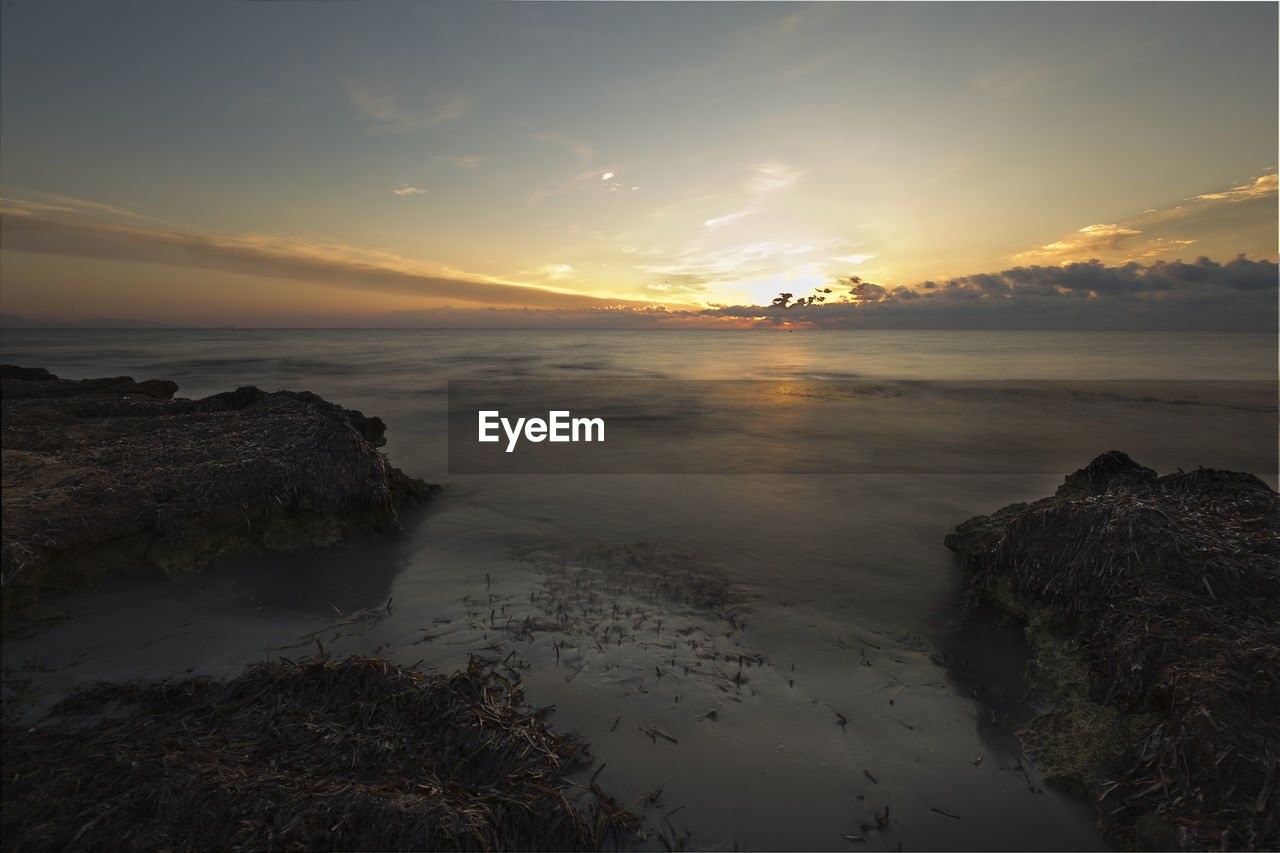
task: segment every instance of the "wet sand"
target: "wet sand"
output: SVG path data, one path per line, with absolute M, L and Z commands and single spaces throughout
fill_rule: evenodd
M 1087 806 L 1045 786 L 1018 749 L 1013 732 L 1021 720 L 1018 631 L 986 617 L 958 621 L 931 637 L 863 615 L 840 624 L 811 604 L 765 600 L 692 555 L 636 543 L 510 552 L 483 574 L 451 574 L 445 549 L 422 547 L 443 514 L 427 509 L 401 540 L 365 538 L 326 552 L 242 561 L 178 580 L 119 579 L 65 603 L 75 618 L 33 639 L 4 643 L 5 697 L 25 703 L 8 710 L 30 718 L 75 683 L 199 675 L 232 676 L 249 663 L 285 656 L 371 654 L 429 670 L 452 671 L 475 656 L 521 679 L 534 706 L 556 705 L 550 724 L 585 736 L 596 756 L 597 783 L 642 816 L 640 849 L 899 849 L 1019 849 L 1038 837 L 1038 849 L 1103 849 Z M 430 586 L 402 582 L 422 571 L 432 572 Z

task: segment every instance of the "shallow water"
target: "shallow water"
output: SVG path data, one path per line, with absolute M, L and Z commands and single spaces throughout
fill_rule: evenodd
M 32 640 L 3 644 L 6 685 L 56 690 L 73 681 L 225 673 L 276 655 L 375 653 L 402 663 L 452 670 L 476 653 L 519 670 L 534 705 L 555 704 L 554 725 L 583 732 L 606 767 L 597 780 L 624 803 L 662 786 L 658 803 L 642 803 L 648 849 L 663 849 L 662 839 L 697 849 L 1093 849 L 1103 847 L 1088 806 L 1042 785 L 1017 750 L 1020 651 L 1015 627 L 958 619 L 961 583 L 942 536 L 970 515 L 1051 493 L 1064 474 L 1113 446 L 1161 472 L 1200 465 L 1248 470 L 1276 483 L 1276 341 L 1274 335 L 1069 333 L 286 331 L 5 332 L 3 361 L 45 367 L 64 377 L 119 375 L 176 380 L 183 396 L 198 397 L 243 385 L 310 390 L 388 422 L 388 456 L 403 470 L 443 486 L 428 508 L 407 514 L 405 536 L 361 539 L 323 552 L 243 560 L 171 582 L 122 578 L 66 603 L 76 618 Z M 626 461 L 626 474 L 450 474 L 447 449 L 449 381 L 515 379 L 536 399 L 539 382 L 604 378 L 624 397 L 638 380 L 764 382 L 803 392 L 770 407 L 704 399 L 695 412 L 660 395 L 645 397 L 647 437 Z M 882 829 L 860 830 L 888 807 L 891 821 Z M 677 458 L 700 460 L 701 468 L 673 468 Z M 843 393 L 871 383 L 875 395 Z

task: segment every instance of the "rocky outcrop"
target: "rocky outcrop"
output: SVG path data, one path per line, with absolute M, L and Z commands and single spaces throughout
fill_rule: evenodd
M 130 377 L 73 381 L 60 379 L 42 369 L 5 366 L 0 369 L 3 448 L 3 550 L 0 559 L 5 635 L 30 634 L 62 615 L 41 601 L 42 593 L 82 591 L 104 576 L 126 573 L 176 574 L 197 569 L 223 556 L 267 550 L 293 550 L 332 545 L 345 536 L 363 531 L 400 529 L 397 503 L 425 499 L 430 486 L 395 469 L 375 447 L 385 442 L 383 421 L 334 405 L 309 392 L 265 392 L 250 386 L 198 400 L 173 399 L 177 385 L 161 379 L 135 383 Z
M 1124 847 L 1142 849 L 1275 849 L 1280 846 L 1280 622 L 1280 496 L 1253 475 L 1206 469 L 1161 476 L 1113 450 L 1068 477 L 1054 496 L 1029 504 L 1016 504 L 961 524 L 945 543 L 958 554 L 972 589 L 1026 622 L 1032 654 L 1027 678 L 1042 711 L 1018 734 L 1050 783 L 1076 791 L 1093 801 L 1109 839 Z

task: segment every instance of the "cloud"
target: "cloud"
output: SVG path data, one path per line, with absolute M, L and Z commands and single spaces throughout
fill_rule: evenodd
M 62 204 L 51 204 L 7 197 L 0 197 L 0 201 L 9 212 L 22 213 L 62 213 L 81 214 L 85 212 L 78 207 Z
M 687 305 L 706 304 L 707 297 L 715 292 L 718 284 L 715 280 L 696 273 L 682 272 L 668 272 L 659 280 L 652 280 L 642 286 L 642 292 L 648 299 L 666 302 L 680 300 Z
M 662 276 L 685 274 L 695 275 L 705 280 L 730 285 L 742 280 L 766 278 L 783 273 L 795 266 L 794 256 L 814 251 L 814 243 L 788 240 L 759 240 L 716 247 L 695 245 L 674 254 L 664 252 L 659 256 L 662 260 L 637 266 L 641 270 Z M 786 256 L 792 256 L 789 261 L 780 260 Z
M 728 225 L 759 212 L 755 207 L 734 212 L 721 216 L 706 220 L 703 223 L 705 227 L 713 229 Z
M 531 207 L 536 206 L 546 199 L 565 194 L 564 190 L 558 189 L 546 188 L 533 191 L 526 198 L 526 206 Z
M 1215 200 L 1236 201 L 1273 196 L 1277 195 L 1278 177 L 1275 173 L 1255 178 L 1252 182 L 1247 182 L 1222 192 L 1205 194 L 1194 196 L 1193 200 Z
M 403 196 L 419 194 L 426 194 L 428 190 L 421 188 L 403 185 L 391 191 L 398 196 Z
M 395 313 L 384 319 L 361 317 L 362 325 L 510 328 L 705 328 L 1020 329 L 1043 330 L 1079 329 L 1276 330 L 1277 265 L 1240 257 L 1223 264 L 1202 257 L 1192 263 L 1166 262 L 1109 267 L 1098 263 L 1023 267 L 892 288 L 868 282 L 831 282 L 827 302 L 802 305 L 714 305 L 703 308 L 644 305 L 583 306 L 562 309 L 440 308 Z M 647 288 L 656 292 L 697 290 L 697 280 L 677 281 L 673 279 Z
M 334 327 L 355 326 L 362 328 L 434 328 L 531 329 L 556 328 L 613 329 L 704 327 L 710 325 L 706 318 L 689 311 L 673 311 L 661 306 L 615 306 L 557 309 L 444 307 L 393 312 L 377 315 L 366 315 L 356 318 L 344 317 L 324 318 L 325 323 Z M 299 318 L 296 325 L 314 326 L 317 321 L 314 317 Z M 740 325 L 730 320 L 716 323 L 722 326 Z
M 810 276 L 779 283 L 798 298 L 821 294 L 826 302 L 787 307 L 767 304 L 713 305 L 701 308 L 654 305 L 653 301 L 686 298 L 691 301 L 744 278 L 740 273 L 780 254 L 802 252 L 804 244 L 769 241 L 726 249 L 722 255 L 697 253 L 639 267 L 654 275 L 640 299 L 600 298 L 518 283 L 471 278 L 452 271 L 431 274 L 392 254 L 272 236 L 203 234 L 53 215 L 40 203 L 5 207 L 4 250 L 169 265 L 294 280 L 331 288 L 413 296 L 455 306 L 349 319 L 334 318 L 334 324 L 512 327 L 646 328 L 651 327 L 778 327 L 923 329 L 1277 329 L 1277 264 L 1240 256 L 1223 263 L 1202 256 L 1191 262 L 1160 260 L 1109 265 L 1097 260 L 1059 264 L 1019 264 L 1006 269 L 902 286 Z M 567 264 L 551 263 L 529 273 L 547 282 L 574 277 L 580 272 Z M 1113 237 L 1109 225 L 1086 233 Z M 316 316 L 298 317 L 297 324 L 316 325 Z
M 261 235 L 200 234 L 160 228 L 132 226 L 53 216 L 12 207 L 5 209 L 4 250 L 175 266 L 296 280 L 326 287 L 476 303 L 551 308 L 611 305 L 622 301 L 516 283 L 423 272 L 405 259 L 389 253 L 370 252 L 344 246 Z
M 789 187 L 802 177 L 804 172 L 784 163 L 776 162 L 758 164 L 752 168 L 751 174 L 745 182 L 746 188 L 755 194 L 770 194 Z
M 1133 261 L 1147 262 L 1175 257 L 1194 245 L 1202 252 L 1240 251 L 1241 247 L 1254 254 L 1275 255 L 1277 214 L 1276 209 L 1277 182 L 1275 173 L 1268 173 L 1239 184 L 1229 189 L 1192 196 L 1171 207 L 1147 210 L 1123 222 L 1092 224 L 1050 242 L 1012 256 L 1009 260 L 1019 264 L 1080 262 L 1095 259 L 1117 264 Z
M 533 140 L 554 145 L 563 149 L 584 163 L 589 162 L 594 156 L 596 150 L 593 144 L 584 140 L 569 138 L 557 133 L 539 133 L 531 135 Z
M 602 169 L 598 166 L 573 173 L 557 187 L 546 187 L 535 191 L 527 197 L 527 203 L 531 206 L 548 197 L 573 192 L 579 193 L 588 192 L 594 193 L 603 190 L 607 192 L 616 192 L 627 187 L 620 178 L 618 170 L 610 168 Z M 640 188 L 637 186 L 630 186 L 633 191 Z
M 454 155 L 450 156 L 441 155 L 436 157 L 436 159 L 445 161 L 457 168 L 470 169 L 478 167 L 483 160 L 482 157 L 473 155 L 463 156 Z
M 154 222 L 161 222 L 161 220 L 120 207 L 59 194 L 38 191 L 33 194 L 56 203 L 52 205 L 18 199 L 3 199 L 5 204 L 31 210 L 43 210 L 53 212 L 68 212 L 78 214 L 105 214 L 111 216 Z
M 465 95 L 455 95 L 442 103 L 434 105 L 423 105 L 415 103 L 419 98 L 411 98 L 394 89 L 379 88 L 362 81 L 348 81 L 344 87 L 350 103 L 370 122 L 369 129 L 375 132 L 396 132 L 422 129 L 457 118 L 467 111 L 471 102 Z
M 574 269 L 570 264 L 556 263 L 550 263 L 542 266 L 531 272 L 541 277 L 553 280 L 558 280 L 572 277 L 576 274 Z
M 955 155 L 941 168 L 923 180 L 923 186 L 932 186 L 949 180 L 971 171 L 976 163 L 968 153 L 960 153 Z
M 1095 224 L 1084 227 L 1070 237 L 1043 246 L 1041 252 L 1072 254 L 1096 252 L 1102 250 L 1113 250 L 1122 248 L 1127 239 L 1142 234 L 1140 230 L 1129 228 L 1114 224 Z
M 972 88 L 994 94 L 1000 97 L 1008 97 L 1020 94 L 1047 77 L 1048 69 L 1040 67 L 1019 68 L 1007 67 L 993 69 L 974 76 L 969 81 Z
M 1275 329 L 1277 313 L 1277 265 L 1269 260 L 1254 261 L 1241 256 L 1223 264 L 1201 257 L 1192 263 L 1159 261 L 1146 265 L 1135 262 L 1109 267 L 1097 261 L 1048 266 L 1018 266 L 996 273 L 982 273 L 941 281 L 926 281 L 913 288 L 889 288 L 870 283 L 847 284 L 824 304 L 783 310 L 776 306 L 717 306 L 709 310 L 712 315 L 753 321 L 762 325 L 809 325 L 817 327 L 886 328 L 1135 329 Z
M 778 75 L 779 79 L 786 81 L 793 81 L 805 76 L 846 63 L 849 57 L 846 51 L 829 51 L 828 52 L 812 57 L 802 62 L 781 69 Z
M 618 306 L 549 311 L 430 311 L 417 316 L 427 324 L 533 328 L 548 327 L 630 328 L 666 327 L 956 329 L 1208 329 L 1276 329 L 1277 264 L 1239 257 L 1225 264 L 1201 257 L 1192 263 L 1160 262 L 1109 267 L 1097 262 L 1056 266 L 1028 266 L 906 286 L 888 287 L 861 280 L 830 282 L 826 303 L 753 305 L 714 305 L 697 310 L 668 306 Z M 659 292 L 697 288 L 697 281 L 681 282 L 670 280 L 647 288 Z

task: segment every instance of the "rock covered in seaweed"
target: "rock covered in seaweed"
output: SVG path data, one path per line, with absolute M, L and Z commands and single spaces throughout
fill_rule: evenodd
M 6 785 L 3 833 L 16 849 L 219 850 L 246 849 L 331 850 L 598 850 L 602 842 L 635 827 L 636 817 L 593 784 L 588 789 L 570 776 L 593 761 L 583 741 L 547 728 L 544 709 L 529 708 L 517 681 L 475 664 L 452 675 L 427 675 L 381 660 L 355 656 L 343 661 L 274 662 L 256 665 L 229 683 L 195 679 L 139 686 L 103 684 L 76 691 L 56 708 L 54 721 L 5 731 L 3 756 L 6 773 L 21 776 L 22 784 Z M 101 713 L 113 707 L 128 713 L 102 720 Z M 584 793 L 588 803 L 575 802 L 574 789 Z
M 1049 780 L 1095 800 L 1103 826 L 1113 840 L 1126 847 L 1255 849 L 1280 847 L 1280 618 L 1280 496 L 1254 475 L 1206 469 L 1161 476 L 1113 450 L 1068 477 L 1053 497 L 966 521 L 948 539 L 975 590 L 1026 621 L 1032 652 L 1028 678 L 1046 709 L 1019 734 Z
M 393 467 L 375 445 L 383 443 L 383 422 L 328 402 L 310 392 L 265 392 L 250 386 L 198 400 L 171 399 L 178 386 L 162 379 L 138 383 L 129 378 L 61 380 L 41 369 L 6 367 L 0 370 L 3 387 L 3 551 L 0 560 L 6 634 L 25 633 L 60 615 L 38 601 L 42 592 L 79 592 L 106 575 L 140 572 L 170 574 L 193 570 L 225 555 L 265 550 L 294 550 L 331 545 L 352 533 L 401 529 L 396 503 L 426 498 L 430 487 Z

